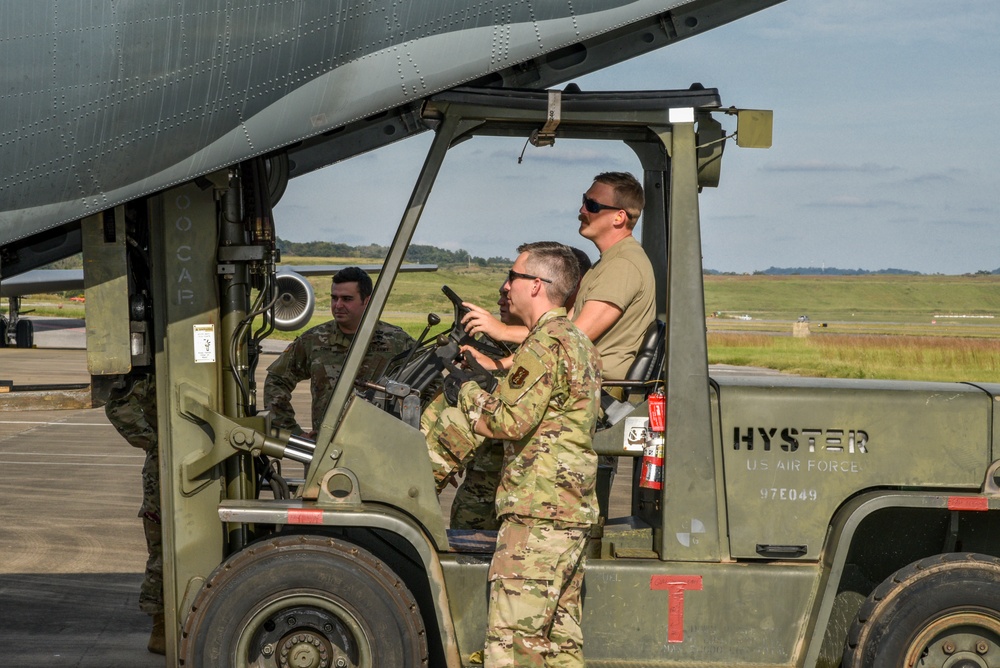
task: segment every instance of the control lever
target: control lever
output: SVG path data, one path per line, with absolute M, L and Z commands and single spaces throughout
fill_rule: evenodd
M 400 416 L 403 421 L 418 429 L 421 413 L 419 395 L 413 391 L 409 385 L 391 380 L 385 380 L 383 385 L 367 381 L 356 382 L 355 387 L 372 389 L 401 400 Z
M 380 384 L 368 381 L 360 381 L 355 383 L 355 386 L 359 388 L 372 389 L 386 394 L 386 395 L 400 398 L 405 397 L 411 394 L 411 388 L 406 384 L 391 380 L 386 380 L 384 384 Z
M 427 317 L 427 324 L 425 328 L 422 332 L 399 368 L 401 374 L 412 359 L 417 349 L 419 349 L 423 343 L 425 338 L 429 332 L 431 328 L 440 324 L 441 319 L 436 313 L 429 313 Z

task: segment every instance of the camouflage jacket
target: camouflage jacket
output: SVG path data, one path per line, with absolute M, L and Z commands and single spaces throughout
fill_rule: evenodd
M 292 393 L 297 383 L 308 378 L 311 382 L 312 412 L 312 428 L 317 429 L 327 409 L 334 387 L 343 367 L 352 338 L 342 333 L 333 319 L 306 331 L 294 340 L 269 368 L 264 387 L 264 407 L 272 412 L 272 425 L 298 433 L 303 431 L 296 421 L 291 401 Z M 393 357 L 409 349 L 414 343 L 413 339 L 400 328 L 380 321 L 377 326 L 370 345 L 358 374 L 358 379 L 377 380 Z
M 460 405 L 468 414 L 482 411 L 482 419 L 497 438 L 505 440 L 505 459 L 496 501 L 498 517 L 510 514 L 569 523 L 590 524 L 598 521 L 599 511 L 595 495 L 597 458 L 592 442 L 599 405 L 601 366 L 595 347 L 583 333 L 567 319 L 565 310 L 559 307 L 543 315 L 515 354 L 510 371 L 500 382 L 493 394 L 487 393 L 472 381 L 462 386 L 459 399 Z

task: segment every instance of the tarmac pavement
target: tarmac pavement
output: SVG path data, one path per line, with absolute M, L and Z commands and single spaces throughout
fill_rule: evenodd
M 5 410 L 0 392 L 0 643 L 0 667 L 70 666 L 91 668 L 164 666 L 164 658 L 145 651 L 151 620 L 138 609 L 137 598 L 147 553 L 140 520 L 142 452 L 129 446 L 108 422 L 102 409 Z M 83 320 L 35 318 L 35 349 L 0 348 L 0 380 L 12 380 L 15 387 L 55 384 L 85 386 L 88 382 Z M 258 387 L 262 387 L 266 368 L 287 342 L 268 341 L 258 369 Z M 628 505 L 627 486 L 616 484 L 612 494 L 612 517 Z M 301 383 L 294 398 L 300 414 L 308 416 L 308 383 Z M 448 516 L 453 488 L 442 495 L 442 512 Z M 713 368 L 713 374 L 747 372 L 747 368 Z M 624 467 L 616 478 L 623 483 L 631 477 Z
M 142 500 L 141 475 L 144 453 L 128 444 L 107 421 L 103 409 L 35 410 L 4 410 L 0 392 L 0 643 L 0 667 L 140 668 L 165 666 L 165 658 L 145 651 L 152 621 L 139 610 L 137 600 L 147 553 L 138 510 Z M 0 380 L 13 381 L 14 389 L 44 385 L 85 385 L 89 382 L 83 320 L 32 317 L 35 323 L 35 349 L 0 348 Z M 258 368 L 259 388 L 270 362 L 288 342 L 269 342 Z M 302 384 L 294 400 L 308 406 L 308 384 Z
M 139 610 L 137 600 L 147 553 L 138 510 L 142 501 L 141 472 L 145 453 L 129 445 L 112 427 L 101 408 L 78 408 L 89 396 L 87 389 L 56 391 L 72 409 L 17 409 L 20 390 L 46 385 L 85 387 L 88 382 L 84 321 L 59 318 L 34 318 L 34 349 L 0 348 L 0 381 L 12 381 L 14 392 L 0 392 L 0 649 L 0 668 L 17 667 L 143 668 L 165 666 L 165 658 L 145 650 L 152 620 Z M 267 367 L 287 345 L 287 341 L 265 341 L 257 373 L 258 388 L 262 389 Z M 310 416 L 308 383 L 300 383 L 293 396 L 299 416 Z M 442 511 L 447 518 L 454 489 L 442 493 Z

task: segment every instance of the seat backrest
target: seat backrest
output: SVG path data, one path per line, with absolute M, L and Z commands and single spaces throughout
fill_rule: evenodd
M 627 373 L 625 380 L 637 383 L 645 383 L 660 373 L 663 361 L 664 353 L 663 347 L 665 330 L 665 323 L 660 320 L 654 320 L 647 328 L 640 347 Z

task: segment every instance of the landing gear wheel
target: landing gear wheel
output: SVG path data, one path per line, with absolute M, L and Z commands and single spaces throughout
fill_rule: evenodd
M 0 316 L 0 348 L 7 347 L 7 340 L 8 322 L 5 317 Z
M 848 634 L 843 657 L 842 668 L 1000 668 L 1000 559 L 991 556 L 964 553 L 940 555 L 919 561 L 898 571 L 879 586 L 862 605 Z
M 19 348 L 31 348 L 33 345 L 33 323 L 29 320 L 18 320 L 15 331 L 16 341 L 16 346 Z
M 374 668 L 385 666 L 404 668 L 426 668 L 428 662 L 426 635 L 417 604 L 403 582 L 382 561 L 364 549 L 336 539 L 311 536 L 286 536 L 251 545 L 222 564 L 201 590 L 184 625 L 180 651 L 181 665 L 203 668 L 273 668 Z

